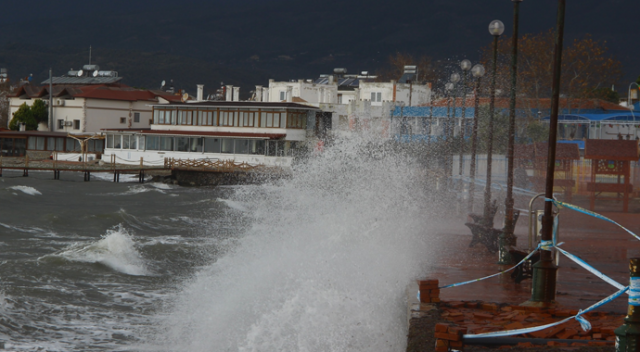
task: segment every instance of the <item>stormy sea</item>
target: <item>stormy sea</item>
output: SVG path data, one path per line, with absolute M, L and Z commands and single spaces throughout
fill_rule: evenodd
M 0 182 L 0 342 L 10 351 L 401 351 L 406 344 L 406 284 L 425 272 L 430 254 L 438 248 L 428 234 L 434 208 L 439 206 L 426 190 L 423 170 L 412 158 L 370 138 L 351 138 L 336 142 L 295 165 L 292 176 L 256 185 L 213 187 L 186 187 L 150 182 L 139 184 L 136 176 L 113 183 L 111 174 L 94 174 L 90 182 L 84 182 L 82 173 L 61 173 L 61 180 L 53 180 L 53 172 L 32 172 L 24 178 L 21 171 L 4 170 Z

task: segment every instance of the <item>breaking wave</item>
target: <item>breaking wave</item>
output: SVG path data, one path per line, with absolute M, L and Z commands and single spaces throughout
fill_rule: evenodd
M 196 275 L 175 298 L 166 314 L 161 316 L 157 334 L 149 338 L 152 350 L 219 351 L 399 351 L 406 346 L 406 316 L 405 289 L 408 283 L 424 272 L 430 252 L 436 247 L 429 230 L 429 208 L 422 175 L 413 158 L 391 152 L 386 145 L 373 138 L 360 137 L 339 141 L 295 168 L 293 178 L 263 185 L 239 187 L 225 204 L 244 213 L 251 221 L 249 228 L 239 239 L 235 248 Z
M 125 274 L 138 276 L 150 274 L 146 267 L 144 260 L 136 248 L 136 244 L 133 240 L 132 236 L 120 225 L 115 228 L 110 230 L 99 240 L 88 244 L 76 244 L 58 253 L 46 256 L 40 259 L 56 258 L 62 258 L 66 260 L 74 262 L 93 263 L 98 263 Z

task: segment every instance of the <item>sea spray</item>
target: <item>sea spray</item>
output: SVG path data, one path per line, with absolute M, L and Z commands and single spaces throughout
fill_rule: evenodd
M 367 136 L 353 136 L 349 139 L 339 140 L 294 168 L 293 178 L 263 185 L 237 188 L 229 204 L 244 204 L 243 215 L 251 218 L 251 224 L 232 249 L 214 263 L 197 273 L 177 296 L 160 320 L 157 334 L 149 338 L 152 349 L 195 351 L 349 351 L 402 350 L 406 343 L 406 319 L 405 288 L 410 281 L 423 273 L 431 252 L 437 246 L 429 230 L 430 205 L 438 205 L 425 192 L 423 174 L 413 158 L 390 151 L 385 144 Z

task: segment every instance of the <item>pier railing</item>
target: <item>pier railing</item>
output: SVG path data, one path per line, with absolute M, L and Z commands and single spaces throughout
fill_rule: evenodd
M 266 167 L 261 164 L 254 164 L 254 165 L 244 162 L 236 162 L 232 160 L 206 159 L 186 159 L 164 158 L 164 167 L 169 169 L 176 170 L 201 171 L 222 172 L 252 171 Z

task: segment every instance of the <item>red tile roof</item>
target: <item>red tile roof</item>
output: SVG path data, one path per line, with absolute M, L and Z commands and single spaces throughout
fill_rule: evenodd
M 53 97 L 71 96 L 75 98 L 81 98 L 102 99 L 124 101 L 148 101 L 155 102 L 159 96 L 171 102 L 176 102 L 180 101 L 180 96 L 174 94 L 161 91 L 136 89 L 123 85 L 99 85 L 73 86 L 57 85 L 52 87 L 51 93 Z M 49 86 L 39 87 L 26 85 L 21 87 L 11 96 L 16 97 L 26 95 L 32 98 L 47 98 L 49 94 Z

